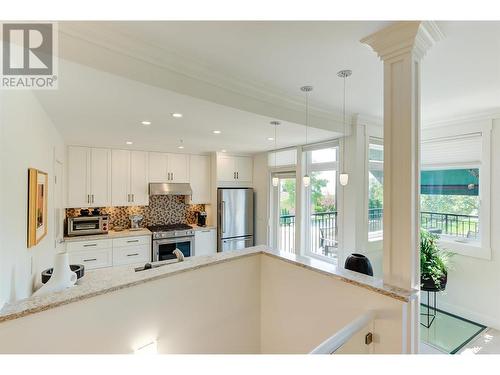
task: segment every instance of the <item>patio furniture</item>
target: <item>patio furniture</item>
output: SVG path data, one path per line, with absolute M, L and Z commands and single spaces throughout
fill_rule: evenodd
M 335 229 L 333 228 L 321 228 L 319 229 L 320 233 L 320 247 L 324 249 L 324 255 L 328 256 L 329 254 L 336 255 L 338 258 L 338 243 L 335 239 L 331 238 L 328 237 L 327 233 L 332 231 Z

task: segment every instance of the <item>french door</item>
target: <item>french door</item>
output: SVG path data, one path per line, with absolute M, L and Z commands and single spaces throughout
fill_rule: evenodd
M 277 178 L 278 186 L 271 186 L 272 191 L 273 229 L 273 237 L 272 246 L 278 250 L 286 252 L 295 253 L 296 207 L 296 176 L 295 172 L 281 172 L 272 174 L 272 178 Z

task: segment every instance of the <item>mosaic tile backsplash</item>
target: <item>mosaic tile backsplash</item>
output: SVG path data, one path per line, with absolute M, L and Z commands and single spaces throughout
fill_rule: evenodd
M 111 229 L 115 226 L 121 226 L 126 228 L 130 227 L 129 215 L 134 214 L 142 215 L 144 218 L 141 224 L 142 227 L 153 225 L 171 224 L 182 223 L 192 224 L 196 223 L 195 211 L 205 211 L 205 205 L 185 204 L 185 196 L 180 196 L 166 195 L 162 196 L 150 196 L 149 201 L 149 206 L 113 207 L 106 207 L 100 208 L 101 214 L 108 214 L 110 218 L 110 223 Z M 66 210 L 66 217 L 80 216 L 80 208 L 70 208 Z

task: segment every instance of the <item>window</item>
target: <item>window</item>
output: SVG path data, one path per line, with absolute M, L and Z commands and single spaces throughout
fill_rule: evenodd
M 368 154 L 368 240 L 369 242 L 382 240 L 383 228 L 383 145 L 382 140 L 371 138 L 369 139 Z
M 305 223 L 306 249 L 307 254 L 335 261 L 337 259 L 338 241 L 338 220 L 337 201 L 338 197 L 337 193 L 338 159 L 339 148 L 337 143 L 333 143 L 328 145 L 317 146 L 312 149 L 305 149 L 306 157 L 306 170 L 311 180 L 310 186 L 305 190 L 306 198 L 306 207 L 307 219 Z

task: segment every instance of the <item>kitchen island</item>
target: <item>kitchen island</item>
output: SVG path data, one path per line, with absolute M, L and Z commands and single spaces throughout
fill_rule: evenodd
M 385 285 L 379 280 L 325 263 L 294 255 L 274 252 L 263 245 L 242 250 L 189 258 L 181 262 L 135 273 L 133 266 L 114 267 L 89 271 L 73 288 L 46 296 L 33 297 L 7 305 L 0 312 L 0 353 L 78 353 L 131 353 L 144 335 L 162 342 L 159 351 L 165 353 L 300 353 L 308 351 L 337 329 L 341 328 L 352 316 L 369 308 L 385 310 L 391 317 L 378 322 L 379 329 L 391 336 L 401 334 L 404 306 L 417 296 L 417 291 L 407 291 Z M 402 338 L 390 344 L 378 344 L 377 352 L 399 352 Z M 298 319 L 305 325 L 285 328 L 282 319 Z M 49 335 L 56 333 L 52 341 L 37 345 L 35 336 Z M 75 328 L 80 342 L 75 343 L 65 329 Z M 287 337 L 291 334 L 303 334 L 308 331 L 302 340 L 291 342 Z M 308 286 L 315 290 L 314 297 L 302 289 Z M 310 317 L 310 313 L 323 318 L 322 323 Z M 38 326 L 37 330 L 29 329 L 34 325 Z

